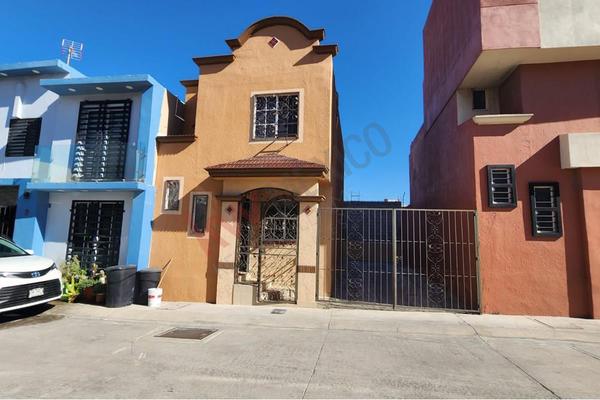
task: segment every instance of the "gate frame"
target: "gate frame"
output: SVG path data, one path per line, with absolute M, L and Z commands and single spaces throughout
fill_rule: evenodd
M 482 313 L 482 301 L 479 246 L 478 211 L 475 209 L 471 210 L 463 209 L 431 209 L 402 207 L 386 209 L 392 211 L 392 246 L 393 302 L 391 306 L 391 310 L 403 310 L 444 311 L 456 313 Z M 397 212 L 402 210 L 411 211 L 418 211 L 429 212 L 433 211 L 444 212 L 466 212 L 473 213 L 473 235 L 475 270 L 477 286 L 476 296 L 478 309 L 470 310 L 464 310 L 448 308 L 418 307 L 399 305 L 397 297 L 397 267 L 398 263 L 397 248 Z M 317 210 L 317 221 L 316 272 L 316 279 L 315 300 L 318 302 L 324 302 L 319 298 L 320 278 L 319 280 L 320 262 L 321 230 L 322 212 L 320 206 Z M 380 307 L 385 305 L 376 303 L 340 301 L 345 304 L 354 304 L 378 306 Z M 365 208 L 354 208 L 357 210 L 383 210 L 386 208 L 380 208 L 367 207 Z M 352 209 L 348 207 L 328 207 L 329 210 Z

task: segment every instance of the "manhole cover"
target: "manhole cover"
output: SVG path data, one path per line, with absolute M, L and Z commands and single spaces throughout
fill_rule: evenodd
M 171 338 L 182 339 L 186 339 L 201 340 L 216 332 L 217 330 L 206 329 L 194 328 L 174 328 L 155 336 L 158 337 Z
M 271 311 L 271 314 L 285 314 L 287 310 L 285 309 L 278 309 L 276 308 Z

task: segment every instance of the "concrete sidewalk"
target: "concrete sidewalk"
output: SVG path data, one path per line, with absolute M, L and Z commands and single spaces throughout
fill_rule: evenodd
M 4 367 L 0 371 L 1 397 L 258 397 L 262 398 L 373 397 L 600 397 L 600 321 L 563 318 L 464 315 L 451 313 L 334 309 L 310 309 L 276 306 L 222 306 L 203 304 L 166 303 L 161 310 L 138 306 L 113 309 L 77 304 L 58 303 L 55 307 L 33 317 L 0 323 L 0 357 Z M 174 327 L 200 327 L 217 329 L 216 333 L 201 341 L 159 338 L 154 336 Z

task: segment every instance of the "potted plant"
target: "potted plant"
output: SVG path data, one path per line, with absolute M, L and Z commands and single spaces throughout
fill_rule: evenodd
M 95 300 L 96 304 L 104 304 L 105 300 L 106 282 L 106 274 L 104 270 L 99 270 L 97 276 L 97 282 L 94 287 L 95 296 Z
M 96 281 L 92 278 L 86 276 L 78 281 L 76 284 L 79 294 L 78 300 L 87 303 L 95 303 L 95 297 L 94 286 L 96 285 Z
M 79 284 L 80 280 L 87 278 L 85 271 L 81 268 L 79 260 L 77 256 L 75 256 L 70 259 L 65 261 L 60 265 L 60 269 L 63 279 L 63 289 L 62 300 L 69 302 L 74 302 L 80 294 L 80 286 Z

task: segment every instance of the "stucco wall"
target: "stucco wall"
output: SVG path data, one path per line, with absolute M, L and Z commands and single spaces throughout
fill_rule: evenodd
M 472 138 L 457 131 L 457 99 L 454 95 L 429 131 L 426 131 L 423 127 L 411 145 L 410 162 L 410 186 L 411 199 L 410 203 L 411 207 L 426 208 L 474 209 L 475 205 L 475 187 L 471 177 L 474 173 L 473 158 L 473 143 Z
M 33 157 L 5 157 L 5 151 L 8 137 L 10 118 L 40 118 L 43 114 L 41 137 L 47 129 L 49 122 L 45 116 L 52 112 L 53 106 L 59 96 L 39 86 L 40 76 L 35 77 L 8 78 L 0 79 L 0 178 L 31 178 L 33 165 Z M 44 75 L 43 78 L 59 78 L 65 75 Z
M 445 208 L 478 208 L 483 313 L 491 313 L 576 316 L 581 317 L 597 315 L 590 305 L 599 297 L 597 279 L 590 283 L 590 272 L 598 269 L 598 257 L 595 244 L 590 246 L 589 255 L 586 243 L 596 243 L 600 240 L 594 226 L 585 231 L 586 221 L 600 220 L 597 210 L 598 186 L 589 182 L 598 177 L 597 168 L 585 169 L 587 179 L 584 186 L 577 169 L 561 170 L 559 135 L 574 132 L 597 132 L 600 128 L 600 95 L 594 82 L 600 81 L 600 61 L 523 65 L 513 72 L 501 89 L 501 108 L 535 114 L 528 124 L 522 125 L 477 126 L 470 120 L 459 126 L 446 109 L 429 132 L 421 131 L 411 146 L 411 206 Z M 564 236 L 554 239 L 541 239 L 532 236 L 528 183 L 541 181 L 559 182 L 560 187 Z M 515 209 L 488 209 L 487 177 L 486 166 L 492 164 L 515 164 L 518 202 Z M 453 99 L 447 107 L 456 107 Z
M 513 74 L 521 93 L 523 111 L 535 113 L 529 124 L 518 126 L 478 127 L 468 123 L 460 129 L 461 134 L 473 136 L 475 144 L 475 162 L 479 218 L 484 312 L 516 314 L 590 316 L 590 298 L 585 243 L 587 239 L 583 227 L 581 193 L 582 189 L 577 177 L 577 170 L 561 170 L 559 134 L 577 131 L 592 131 L 600 129 L 600 94 L 589 83 L 599 81 L 599 62 L 523 65 Z M 557 181 L 560 186 L 564 236 L 556 239 L 532 238 L 528 183 L 537 181 Z M 487 208 L 487 184 L 485 167 L 489 164 L 516 164 L 518 208 L 506 210 L 492 210 Z
M 67 246 L 69 226 L 71 214 L 70 210 L 72 205 L 72 200 L 107 200 L 124 201 L 124 209 L 119 258 L 119 264 L 125 264 L 127 253 L 127 246 L 129 231 L 129 224 L 131 209 L 132 194 L 120 192 L 55 192 L 50 194 L 49 199 L 49 207 L 47 217 L 47 222 L 45 232 L 44 251 L 43 255 L 52 259 L 58 264 L 65 260 Z
M 482 50 L 528 47 L 540 47 L 540 39 L 538 9 L 538 0 L 481 0 L 481 30 Z
M 600 45 L 600 24 L 599 20 L 600 12 L 600 3 L 596 0 L 539 0 L 540 27 L 541 29 L 541 46 L 544 48 L 557 48 L 562 47 Z
M 429 129 L 470 68 L 477 58 L 482 48 L 481 37 L 480 0 L 465 0 L 458 3 L 452 0 L 434 0 L 429 13 L 423 33 L 424 59 L 424 76 L 423 89 L 425 112 L 424 121 L 425 129 Z
M 193 130 L 198 138 L 192 144 L 160 144 L 158 149 L 157 196 L 153 226 L 153 245 L 151 251 L 151 265 L 162 266 L 171 258 L 172 261 L 163 284 L 165 300 L 215 301 L 221 213 L 220 201 L 215 197 L 223 192 L 223 182 L 210 178 L 204 168 L 211 165 L 250 157 L 262 151 L 279 151 L 284 155 L 320 163 L 331 167 L 330 153 L 333 74 L 332 56 L 315 54 L 311 49 L 318 41 L 309 40 L 295 28 L 280 25 L 262 29 L 249 38 L 242 46 L 234 51 L 235 60 L 229 64 L 202 66 L 198 88 L 188 88 L 185 130 L 189 133 Z M 252 95 L 256 92 L 281 92 L 301 91 L 300 138 L 293 142 L 251 142 L 253 110 Z M 210 193 L 210 212 L 208 232 L 198 237 L 188 236 L 190 193 L 197 191 Z M 162 214 L 163 178 L 184 176 L 182 211 L 180 215 Z M 276 187 L 274 180 L 265 177 L 253 187 Z M 332 198 L 331 187 L 325 184 L 323 193 L 317 185 L 318 193 Z M 280 41 L 273 49 L 268 42 L 275 35 Z M 197 107 L 194 115 L 191 111 L 190 105 Z M 296 179 L 283 179 L 292 182 Z
M 584 230 L 587 240 L 582 244 L 587 251 L 587 262 L 589 278 L 589 288 L 591 296 L 591 306 L 592 316 L 597 319 L 600 318 L 600 245 L 600 226 L 598 222 L 600 219 L 600 168 L 584 168 L 578 170 L 580 181 L 583 220 L 585 221 Z

